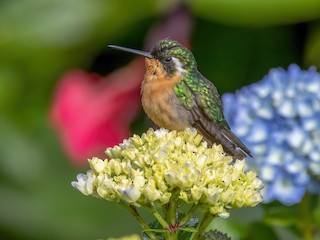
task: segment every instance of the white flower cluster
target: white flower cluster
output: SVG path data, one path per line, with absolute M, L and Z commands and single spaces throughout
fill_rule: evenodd
M 222 217 L 229 217 L 228 209 L 254 206 L 262 201 L 260 190 L 263 185 L 254 172 L 244 172 L 244 161 L 238 160 L 231 164 L 232 158 L 226 155 L 221 145 L 208 148 L 206 142 L 202 141 L 202 136 L 195 131 L 190 129 L 180 132 L 161 129 L 155 131 L 150 129 L 140 137 L 136 135 L 126 140 L 121 145 L 105 150 L 108 157 L 105 161 L 95 157 L 89 160 L 91 169 L 85 174 L 78 174 L 77 181 L 72 182 L 72 186 L 86 195 L 90 195 L 110 201 L 121 201 L 131 205 L 139 206 L 162 205 L 172 201 L 178 201 L 190 204 L 198 204 L 203 208 L 209 209 L 212 214 Z

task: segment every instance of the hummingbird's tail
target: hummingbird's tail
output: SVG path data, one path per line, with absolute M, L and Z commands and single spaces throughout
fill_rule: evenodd
M 247 154 L 248 156 L 252 157 L 250 150 L 245 146 L 243 142 L 228 129 L 222 129 L 221 132 L 224 137 L 227 141 L 223 144 L 222 143 L 223 147 L 225 143 L 227 150 L 225 151 L 232 151 L 234 155 L 234 158 L 238 159 L 242 159 L 246 157 L 246 155 Z M 228 148 L 227 146 L 228 144 L 229 146 Z M 245 154 L 243 153 L 247 153 Z
M 221 144 L 223 148 L 227 155 L 232 156 L 234 160 L 238 159 L 241 160 L 248 156 L 252 157 L 250 150 L 244 145 L 241 140 L 232 133 L 230 129 L 213 122 L 205 118 L 199 118 L 199 121 L 194 124 L 194 126 L 204 138 L 208 143 L 211 147 L 214 144 Z
M 193 106 L 190 111 L 192 119 L 192 126 L 194 126 L 204 138 L 208 143 L 210 145 L 217 144 L 221 144 L 223 148 L 227 155 L 232 156 L 234 160 L 238 159 L 240 160 L 244 159 L 247 155 L 252 157 L 250 150 L 242 142 L 237 136 L 232 133 L 228 124 L 225 120 L 219 121 L 215 121 L 207 117 L 204 111 L 198 106 L 202 103 L 197 97 L 198 103 Z
M 202 129 L 197 127 L 197 129 L 211 147 L 214 144 L 221 144 L 224 150 L 227 154 L 227 155 L 232 156 L 234 160 L 238 159 L 241 160 L 248 156 L 252 157 L 251 153 L 247 147 L 230 131 L 226 130 L 222 130 L 221 135 L 217 136 L 213 138 L 211 134 L 207 133 L 206 131 L 202 131 Z

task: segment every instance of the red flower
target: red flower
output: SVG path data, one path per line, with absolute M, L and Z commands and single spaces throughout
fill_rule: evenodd
M 58 84 L 50 114 L 50 119 L 55 128 L 59 133 L 65 149 L 70 158 L 77 164 L 86 164 L 88 157 L 103 155 L 105 149 L 109 146 L 113 146 L 131 135 L 130 129 L 130 125 L 134 119 L 140 107 L 140 86 L 144 76 L 145 69 L 143 58 L 138 58 L 125 67 L 121 68 L 104 78 L 94 74 L 90 74 L 80 70 L 71 71 L 64 75 Z

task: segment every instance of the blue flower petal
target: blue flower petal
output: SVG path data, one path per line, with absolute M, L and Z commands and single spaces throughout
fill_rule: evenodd
M 260 81 L 243 88 L 235 94 L 223 94 L 222 99 L 226 118 L 231 128 L 235 133 L 247 146 L 251 150 L 254 157 L 252 164 L 257 169 L 260 176 L 265 182 L 264 197 L 266 202 L 278 200 L 285 204 L 293 204 L 299 202 L 306 191 L 320 194 L 320 79 L 320 75 L 313 66 L 307 70 L 302 70 L 297 64 L 291 64 L 287 71 L 282 68 L 271 69 L 268 74 Z
M 304 186 L 294 185 L 290 178 L 288 178 L 284 176 L 280 176 L 276 181 L 274 181 L 270 188 L 271 188 L 273 192 L 276 199 L 287 205 L 291 205 L 300 202 L 304 195 L 306 190 Z
M 252 123 L 249 136 L 247 138 L 248 141 L 253 142 L 260 142 L 265 141 L 268 137 L 269 130 L 267 125 L 263 122 L 265 121 L 257 120 Z

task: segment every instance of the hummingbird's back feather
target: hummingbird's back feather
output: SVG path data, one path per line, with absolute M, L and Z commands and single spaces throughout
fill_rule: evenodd
M 242 159 L 247 156 L 244 153 L 251 156 L 249 149 L 231 132 L 230 128 L 223 115 L 223 110 L 219 95 L 215 86 L 197 71 L 195 76 L 185 76 L 184 80 L 187 86 L 192 93 L 194 101 L 191 111 L 193 121 L 193 125 L 204 137 L 207 142 L 211 145 L 214 143 L 218 144 L 221 143 L 225 151 L 235 159 Z

